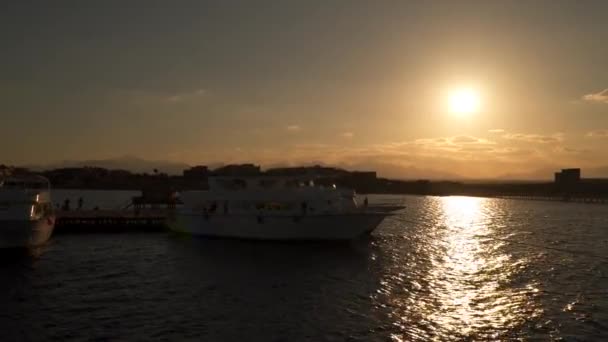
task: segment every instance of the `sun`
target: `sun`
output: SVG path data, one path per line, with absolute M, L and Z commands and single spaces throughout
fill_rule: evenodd
M 469 116 L 475 113 L 479 110 L 480 104 L 480 98 L 479 93 L 475 90 L 471 88 L 460 88 L 454 90 L 450 92 L 448 98 L 448 102 L 449 110 L 453 113 L 459 116 Z

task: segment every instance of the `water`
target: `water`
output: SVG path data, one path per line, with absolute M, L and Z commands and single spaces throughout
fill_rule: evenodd
M 307 243 L 303 244 L 269 243 L 185 238 L 163 233 L 151 234 L 58 235 L 39 257 L 3 257 L 0 268 L 0 327 L 4 340 L 148 340 L 153 339 L 227 341 L 257 340 L 268 341 L 420 340 L 606 340 L 608 334 L 608 211 L 606 206 L 547 202 L 517 201 L 459 197 L 408 197 L 381 196 L 372 198 L 372 202 L 402 202 L 408 206 L 399 215 L 386 220 L 371 239 L 342 244 Z

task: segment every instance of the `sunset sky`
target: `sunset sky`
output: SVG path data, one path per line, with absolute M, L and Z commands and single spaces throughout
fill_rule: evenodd
M 0 116 L 0 163 L 37 165 L 66 160 L 106 159 L 127 155 L 192 164 L 250 162 L 272 165 L 323 163 L 355 169 L 375 169 L 383 176 L 406 178 L 467 176 L 472 178 L 521 177 L 549 173 L 559 167 L 583 167 L 583 174 L 608 177 L 608 1 L 360 1 L 356 0 L 296 1 L 15 1 L 0 4 Z M 472 96 L 476 105 L 465 113 L 455 110 L 452 97 Z

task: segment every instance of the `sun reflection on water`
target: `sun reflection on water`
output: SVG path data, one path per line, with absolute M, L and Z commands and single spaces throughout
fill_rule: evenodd
M 496 296 L 500 278 L 498 274 L 489 275 L 484 270 L 503 269 L 503 264 L 508 257 L 504 255 L 492 255 L 482 241 L 483 237 L 489 235 L 489 228 L 483 222 L 482 206 L 485 200 L 480 198 L 456 197 L 447 197 L 442 199 L 442 206 L 444 211 L 445 229 L 445 239 L 440 242 L 445 250 L 445 254 L 434 266 L 431 277 L 435 279 L 439 289 L 436 293 L 441 304 L 439 310 L 431 315 L 431 319 L 438 322 L 447 327 L 457 328 L 465 335 L 469 335 L 478 324 L 477 320 L 482 318 L 484 326 L 488 323 L 487 316 L 498 316 L 494 323 L 505 324 L 509 319 L 505 312 L 497 314 L 502 309 L 488 303 L 488 299 L 499 300 Z
M 540 312 L 533 299 L 538 290 L 535 284 L 517 284 L 517 273 L 525 269 L 528 260 L 513 257 L 500 237 L 505 231 L 498 232 L 496 227 L 501 227 L 492 199 L 465 197 L 443 197 L 435 199 L 436 219 L 428 228 L 420 228 L 426 236 L 416 237 L 415 243 L 423 248 L 407 257 L 417 261 L 417 269 L 406 289 L 397 297 L 393 291 L 392 304 L 400 309 L 395 313 L 400 316 L 398 325 L 408 340 L 415 336 L 420 339 L 439 338 L 445 340 L 476 339 L 501 339 L 515 330 Z M 403 336 L 392 335 L 397 341 Z

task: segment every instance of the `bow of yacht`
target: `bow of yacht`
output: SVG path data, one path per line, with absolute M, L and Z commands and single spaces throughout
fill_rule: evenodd
M 50 182 L 44 177 L 32 175 L 26 176 L 14 176 L 0 179 L 0 248 L 34 247 L 44 244 L 50 237 L 54 228 L 55 220 L 51 199 Z

